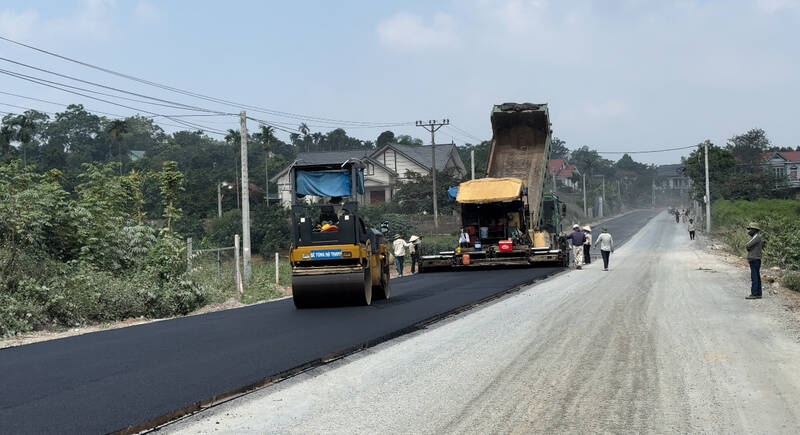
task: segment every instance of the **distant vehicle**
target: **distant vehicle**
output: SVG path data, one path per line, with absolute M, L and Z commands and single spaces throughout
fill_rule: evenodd
M 487 178 L 466 181 L 459 185 L 456 201 L 461 205 L 462 237 L 456 250 L 421 256 L 421 270 L 439 267 L 502 265 L 530 265 L 542 262 L 554 263 L 564 266 L 568 265 L 569 255 L 566 241 L 562 235 L 562 219 L 566 213 L 566 205 L 560 201 L 555 193 L 544 193 L 545 177 L 550 151 L 551 132 L 547 104 L 506 103 L 494 106 L 491 116 L 493 135 L 487 168 Z
M 390 281 L 389 246 L 382 232 L 366 226 L 358 211 L 357 195 L 363 192 L 363 163 L 353 160 L 343 164 L 311 165 L 294 164 L 291 169 L 292 206 L 291 211 L 293 241 L 290 253 L 293 301 L 297 308 L 332 305 L 370 305 L 373 299 L 387 299 L 390 294 Z M 298 202 L 298 197 L 309 195 L 324 199 L 318 203 Z

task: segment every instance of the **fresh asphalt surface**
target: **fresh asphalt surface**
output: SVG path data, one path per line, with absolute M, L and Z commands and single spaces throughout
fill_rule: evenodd
M 259 381 L 338 352 L 382 340 L 425 320 L 557 272 L 558 268 L 519 268 L 496 270 L 468 270 L 427 273 L 393 280 L 391 298 L 368 307 L 347 307 L 298 311 L 289 299 L 201 315 L 179 318 L 0 350 L 0 433 L 107 433 L 140 424 L 197 402 Z M 653 211 L 637 211 L 605 223 L 618 245 L 628 239 L 655 215 Z

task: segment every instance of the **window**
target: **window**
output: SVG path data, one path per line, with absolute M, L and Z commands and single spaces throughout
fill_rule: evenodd
M 773 167 L 773 172 L 776 177 L 785 177 L 786 175 L 785 167 L 784 166 L 781 166 L 777 167 Z
M 367 166 L 367 175 L 374 175 L 374 165 L 370 163 Z
M 790 178 L 793 180 L 797 180 L 798 178 L 798 167 L 796 166 L 792 166 L 790 169 Z

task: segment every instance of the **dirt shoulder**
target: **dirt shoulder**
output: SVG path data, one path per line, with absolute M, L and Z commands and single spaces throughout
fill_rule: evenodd
M 778 268 L 762 268 L 762 289 L 763 299 L 755 303 L 758 309 L 767 313 L 784 325 L 796 341 L 800 342 L 800 292 L 791 291 L 780 284 L 781 270 Z M 710 238 L 700 235 L 697 239 L 697 246 L 703 253 L 716 259 L 721 263 L 741 271 L 747 278 L 746 284 L 749 285 L 749 264 L 743 256 L 735 255 L 729 247 L 723 242 L 714 238 Z M 745 287 L 743 291 L 743 297 L 747 294 L 749 287 Z

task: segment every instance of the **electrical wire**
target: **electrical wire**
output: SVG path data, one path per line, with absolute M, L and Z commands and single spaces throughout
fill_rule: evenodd
M 413 122 L 379 122 L 357 121 L 341 120 L 337 119 L 304 115 L 290 112 L 286 112 L 253 105 L 239 103 L 186 90 L 162 84 L 105 68 L 65 56 L 14 40 L 6 37 L 0 36 L 0 40 L 2 40 L 51 56 L 89 68 L 158 88 L 204 100 L 234 107 L 250 109 L 257 112 L 269 114 L 276 116 L 315 122 L 328 122 L 343 126 L 348 125 L 352 126 L 359 125 L 367 127 L 372 126 L 396 126 L 413 125 Z
M 597 151 L 598 154 L 644 154 L 665 152 L 695 148 L 699 145 L 693 145 L 691 146 L 680 147 L 672 148 L 655 150 L 637 151 Z
M 0 69 L 0 74 L 4 74 L 27 81 L 66 92 L 103 102 L 132 110 L 141 112 L 156 116 L 165 116 L 166 118 L 183 125 L 191 128 L 195 128 L 223 135 L 227 135 L 227 132 L 225 132 L 195 123 L 176 118 L 171 117 L 154 112 L 130 106 L 84 94 L 57 86 L 41 82 L 35 79 L 32 79 L 20 76 L 19 74 Z
M 98 91 L 90 90 L 83 88 L 78 88 L 61 83 L 51 82 L 65 86 L 112 97 L 162 106 L 166 103 L 166 107 L 178 108 L 178 109 L 199 111 L 203 112 L 222 113 L 213 110 L 162 99 L 124 90 L 94 82 L 63 74 L 30 65 L 3 57 L 0 57 L 0 60 L 38 71 L 75 81 L 110 90 L 117 92 L 149 99 L 160 102 L 161 104 L 127 98 L 111 94 L 106 94 Z M 44 81 L 48 81 L 47 80 L 31 76 L 26 76 Z M 25 75 L 20 73 L 16 74 Z
M 481 139 L 474 135 L 450 123 L 448 126 L 449 127 L 454 130 L 461 133 L 463 135 L 474 140 L 478 141 L 479 144 L 485 140 Z

